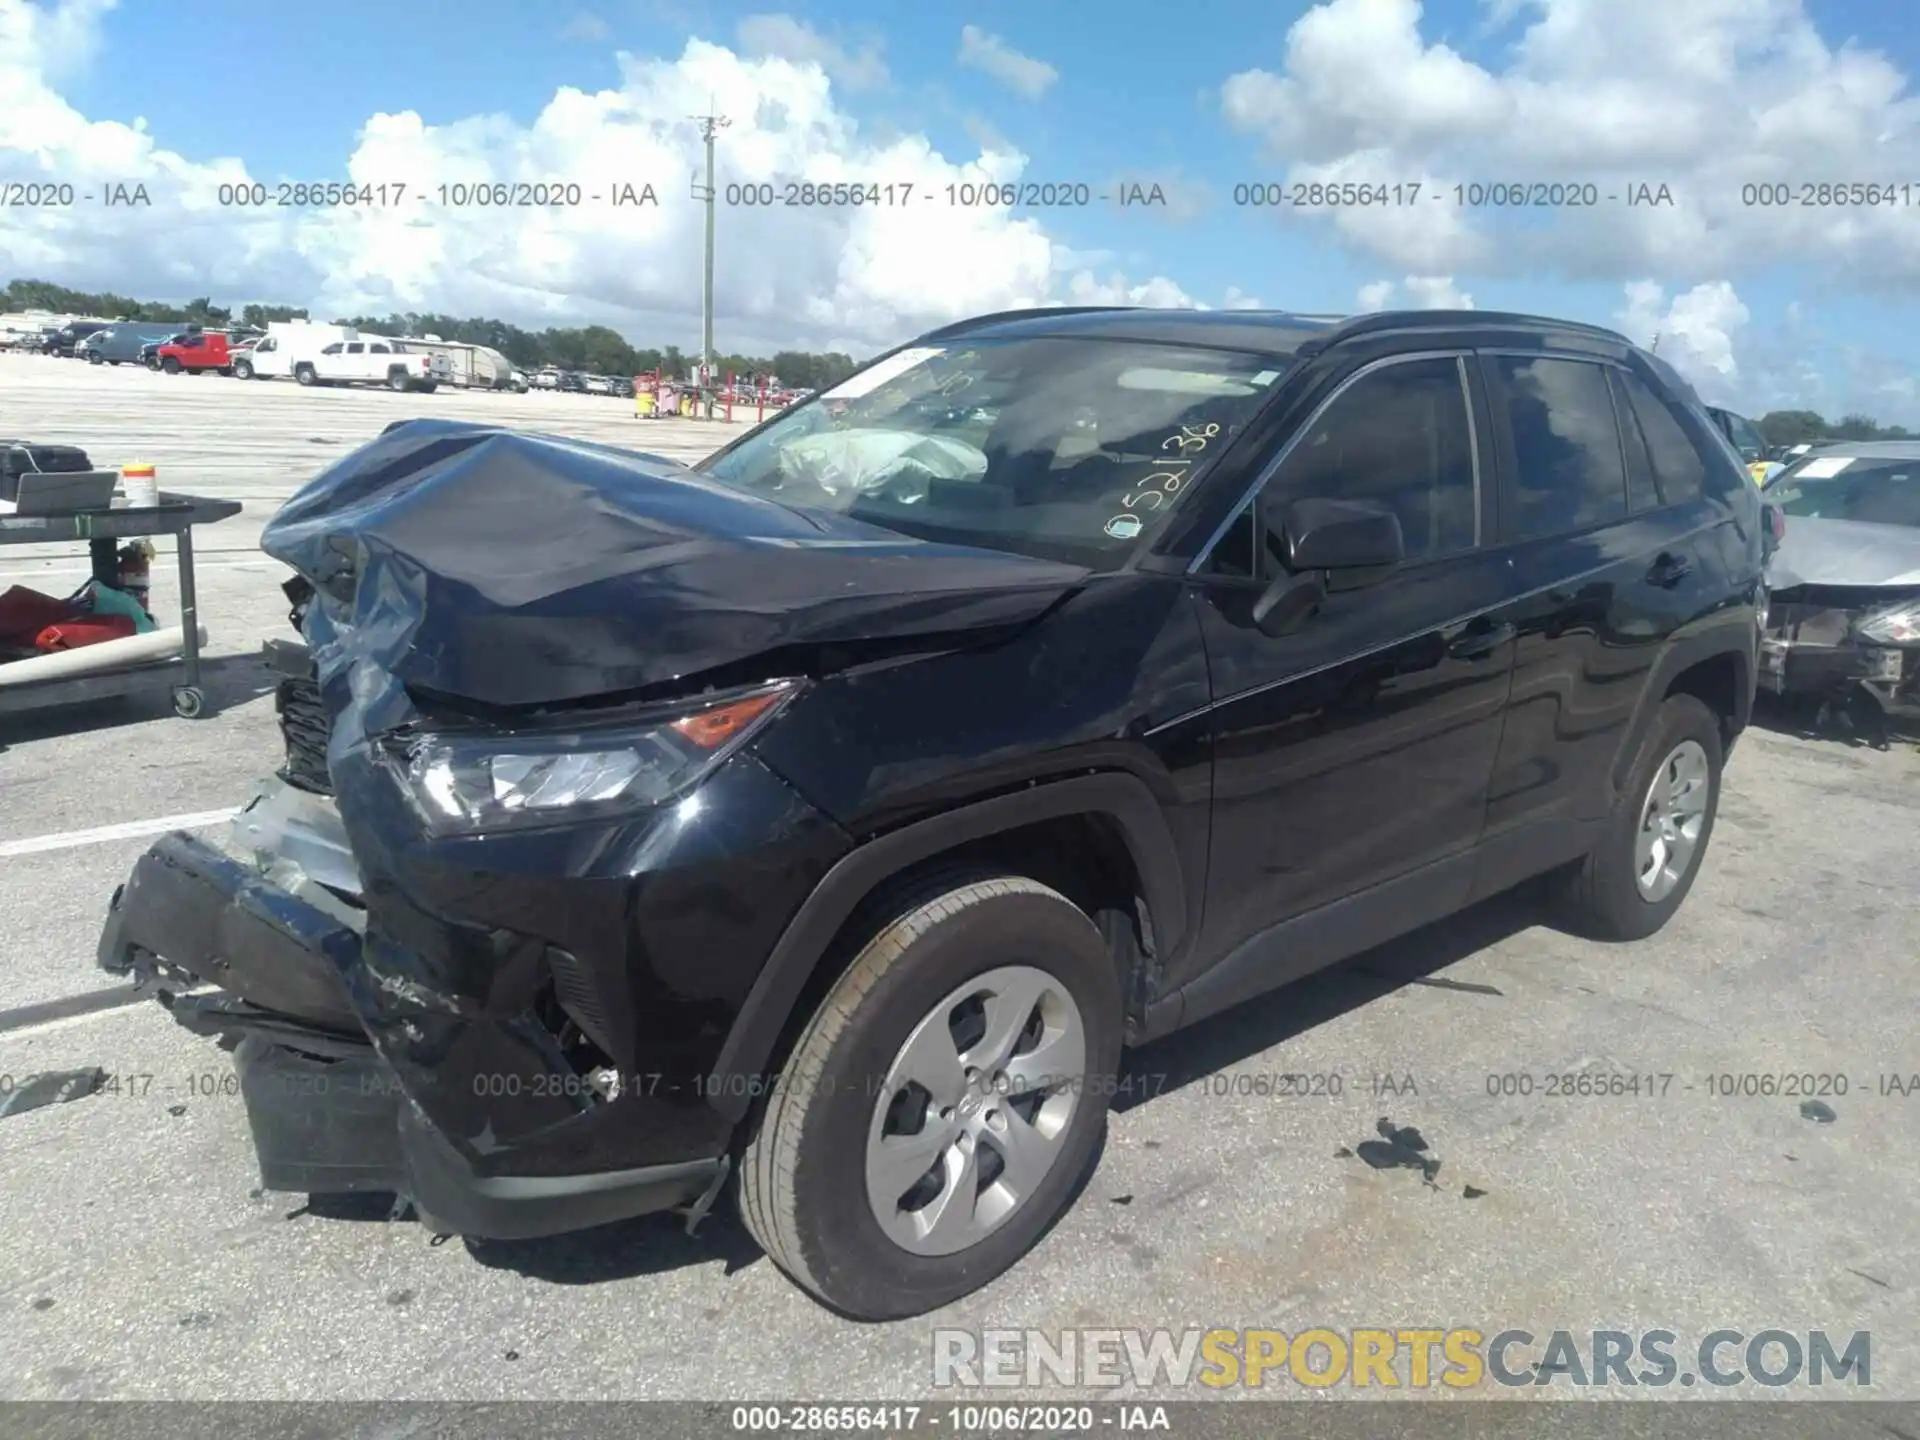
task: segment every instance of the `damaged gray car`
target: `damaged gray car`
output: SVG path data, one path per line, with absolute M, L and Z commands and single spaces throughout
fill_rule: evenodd
M 1887 441 L 1823 448 L 1799 459 L 1764 486 L 1763 497 L 1784 519 L 1784 531 L 1768 566 L 1769 603 L 1762 619 L 1760 687 L 1777 695 L 1809 699 L 1876 720 L 1920 718 L 1920 441 Z

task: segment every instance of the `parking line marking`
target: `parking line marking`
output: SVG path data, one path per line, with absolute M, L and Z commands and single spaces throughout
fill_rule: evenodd
M 156 998 L 157 988 L 136 988 L 131 982 L 56 1000 L 0 1011 L 0 1035 L 10 1040 L 75 1026 L 108 1015 L 123 1013 Z M 213 986 L 195 986 L 173 991 L 177 996 L 190 997 L 213 993 Z
M 0 841 L 0 859 L 11 858 L 172 831 L 199 829 L 219 824 L 232 818 L 238 812 L 233 807 L 224 810 L 188 813 L 22 839 Z

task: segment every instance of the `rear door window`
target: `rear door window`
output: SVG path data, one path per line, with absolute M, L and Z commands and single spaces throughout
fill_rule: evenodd
M 1559 358 L 1497 355 L 1488 357 L 1496 379 L 1496 409 L 1504 409 L 1510 427 L 1514 473 L 1502 506 L 1503 526 L 1509 539 L 1525 539 L 1573 532 L 1624 519 L 1628 512 L 1626 467 L 1606 369 L 1597 363 Z

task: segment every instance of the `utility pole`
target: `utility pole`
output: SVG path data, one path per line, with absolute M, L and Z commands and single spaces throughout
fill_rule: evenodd
M 1658 346 L 1661 336 L 1660 332 L 1656 331 L 1653 337 L 1649 349 L 1650 353 L 1657 353 Z
M 709 419 L 712 411 L 711 379 L 714 365 L 713 322 L 716 187 L 715 182 L 715 141 L 717 132 L 730 124 L 730 118 L 712 113 L 710 99 L 710 113 L 692 117 L 699 125 L 705 149 L 705 172 L 704 183 L 696 176 L 693 186 L 693 197 L 705 204 L 705 232 L 703 298 L 703 340 L 701 350 L 701 380 Z

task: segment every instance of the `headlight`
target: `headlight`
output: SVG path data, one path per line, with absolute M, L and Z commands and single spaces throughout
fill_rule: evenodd
M 697 783 L 779 712 L 798 687 L 786 682 L 691 704 L 681 703 L 613 727 L 420 736 L 386 753 L 388 767 L 431 835 L 480 834 L 505 829 L 561 824 L 637 811 L 663 803 Z
M 1879 644 L 1900 645 L 1920 643 L 1920 599 L 1914 599 L 1871 613 L 1860 620 L 1855 627 L 1856 635 Z

